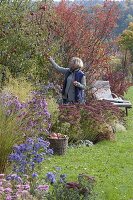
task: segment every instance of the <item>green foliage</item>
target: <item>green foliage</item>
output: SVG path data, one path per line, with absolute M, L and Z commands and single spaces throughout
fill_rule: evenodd
M 20 77 L 22 78 L 16 78 L 18 79 L 13 78 L 9 78 L 9 80 L 7 84 L 5 85 L 7 86 L 4 86 L 2 91 L 5 92 L 10 93 L 18 97 L 21 102 L 25 102 L 28 98 L 32 98 L 30 96 L 30 92 L 33 91 L 33 88 L 30 82 L 25 79 L 26 78 Z
M 51 120 L 52 124 L 55 124 L 57 122 L 59 114 L 58 104 L 56 103 L 56 99 L 51 96 L 48 96 L 46 99 L 46 100 L 48 104 L 48 110 L 51 115 Z
M 118 3 L 120 15 L 119 14 L 119 19 L 117 23 L 117 27 L 115 31 L 116 35 L 120 35 L 125 29 L 127 29 L 128 26 L 130 22 L 133 22 L 133 1 L 131 0 L 128 0 L 124 1 L 119 1 Z
M 8 163 L 8 157 L 12 150 L 13 145 L 14 145 L 19 142 L 22 141 L 22 134 L 20 134 L 19 129 L 19 124 L 17 120 L 16 121 L 16 116 L 9 116 L 5 115 L 5 111 L 1 108 L 3 107 L 1 105 L 0 114 L 0 173 L 3 173 L 5 170 Z
M 133 58 L 133 23 L 130 23 L 128 27 L 128 29 L 126 29 L 123 33 L 120 38 L 119 43 L 122 47 L 123 49 L 128 50 L 129 50 Z
M 0 63 L 3 68 L 8 69 L 13 76 L 15 76 L 22 72 L 26 71 L 30 67 L 29 62 L 29 58 L 30 50 L 31 50 L 29 38 L 24 34 L 23 27 L 23 20 L 29 6 L 30 1 L 25 0 L 23 2 L 19 0 L 20 1 L 2 1 L 0 4 L 0 22 L 1 26 L 0 43 L 0 52 L 1 50 Z M 6 73 L 5 75 L 2 76 L 6 76 Z
M 49 72 L 48 66 L 47 68 L 48 63 L 44 60 L 42 56 L 44 51 L 47 51 L 49 47 L 49 44 L 46 44 L 48 40 L 49 35 L 48 34 L 48 28 L 45 22 L 48 20 L 47 24 L 49 24 L 50 18 L 50 13 L 53 13 L 51 9 L 50 1 L 46 3 L 50 6 L 48 11 L 46 15 L 44 10 L 40 9 L 40 2 L 35 3 L 30 0 L 26 0 L 22 1 L 21 0 L 15 1 L 0 1 L 0 53 L 1 51 L 0 58 L 0 70 L 2 71 L 2 75 L 0 80 L 1 82 L 1 86 L 3 86 L 3 83 L 7 80 L 8 76 L 7 72 L 9 72 L 13 77 L 24 76 L 28 77 L 31 81 L 47 81 L 47 77 Z M 52 43 L 51 46 L 51 51 L 54 55 L 57 49 L 57 43 Z M 37 22 L 41 17 L 41 13 L 43 17 L 42 20 L 43 24 Z M 34 12 L 34 18 L 32 13 Z
M 133 82 L 133 68 L 132 64 L 133 58 L 133 22 L 131 22 L 126 30 L 124 30 L 119 39 L 119 44 L 121 48 L 123 56 L 122 68 L 123 72 L 125 72 L 126 75 L 128 75 L 130 81 Z

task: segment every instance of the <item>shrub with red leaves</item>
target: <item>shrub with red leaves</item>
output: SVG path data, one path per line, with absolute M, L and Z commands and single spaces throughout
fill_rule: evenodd
M 126 91 L 127 93 L 128 87 L 129 89 L 130 84 L 126 79 L 126 75 L 124 73 L 120 72 L 115 72 L 113 73 L 109 73 L 111 74 L 104 75 L 103 79 L 106 80 L 108 80 L 110 84 L 111 88 L 111 91 L 116 94 L 118 95 L 122 95 L 123 96 Z
M 59 114 L 59 119 L 60 125 L 66 122 L 70 124 L 69 130 L 68 130 L 67 134 L 69 137 L 70 141 L 75 142 L 73 141 L 83 140 L 85 139 L 93 141 L 95 143 L 103 139 L 114 140 L 115 136 L 112 127 L 112 123 L 113 121 L 121 119 L 123 115 L 122 111 L 117 107 L 107 101 L 100 101 L 94 100 L 90 102 L 85 104 L 64 105 L 59 106 L 60 113 Z
M 70 182 L 66 183 L 66 188 L 71 189 L 79 189 L 80 188 L 80 184 L 75 182 Z

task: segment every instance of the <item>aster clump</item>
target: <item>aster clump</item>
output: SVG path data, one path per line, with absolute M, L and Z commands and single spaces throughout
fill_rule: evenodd
M 34 92 L 36 91 L 32 92 L 32 98 L 26 102 L 26 108 L 24 111 L 19 117 L 21 121 L 21 127 L 22 131 L 24 131 L 26 135 L 31 136 L 43 136 L 48 135 L 51 127 L 51 117 L 49 112 L 48 111 L 47 104 L 46 100 L 44 96 L 41 92 Z
M 29 181 L 28 180 L 28 176 L 25 176 L 25 181 L 23 181 L 21 177 L 16 174 L 8 175 L 10 176 L 5 176 L 5 174 L 0 174 L 0 199 L 3 200 L 20 200 L 24 199 L 25 200 L 32 200 L 43 199 L 43 196 L 45 199 L 45 195 L 49 189 L 49 186 L 45 184 L 46 185 L 39 185 L 34 188 L 34 195 L 31 191 L 32 186 L 31 186 Z
M 12 174 L 10 177 L 6 177 L 5 174 L 0 174 L 0 199 L 3 200 L 12 200 L 25 199 L 29 200 L 33 199 L 30 193 L 30 186 L 28 182 L 23 183 L 21 178 L 16 174 Z
M 22 144 L 16 145 L 13 147 L 13 151 L 9 156 L 9 160 L 12 164 L 13 168 L 12 170 L 14 174 L 10 174 L 5 178 L 10 181 L 17 181 L 19 185 L 23 185 L 24 190 L 29 190 L 32 195 L 38 194 L 38 191 L 44 191 L 48 190 L 48 187 L 43 187 L 39 186 L 39 184 L 37 180 L 38 176 L 38 174 L 37 172 L 40 168 L 43 161 L 47 159 L 53 154 L 53 150 L 49 148 L 50 143 L 42 138 L 41 137 L 39 138 L 27 138 L 26 142 Z M 47 186 L 45 185 L 44 185 L 42 186 Z
M 50 143 L 47 141 L 43 140 L 43 138 L 28 138 L 25 143 L 19 145 L 15 145 L 13 148 L 13 153 L 11 153 L 9 157 L 9 161 L 13 163 L 13 171 L 19 175 L 22 176 L 22 174 L 24 174 L 28 175 L 33 178 L 37 177 L 37 173 L 35 173 L 35 167 L 43 162 L 48 156 L 53 154 L 53 150 L 49 148 Z
M 10 116 L 18 114 L 20 112 L 21 112 L 22 109 L 25 108 L 26 104 L 24 102 L 20 102 L 18 97 L 13 94 L 9 92 L 3 92 L 0 97 L 0 103 L 3 108 L 4 108 L 6 116 Z
M 34 135 L 39 136 L 44 135 L 48 135 L 51 127 L 51 116 L 49 112 L 48 113 L 47 103 L 45 97 L 43 93 L 38 91 L 32 91 L 31 94 L 30 98 L 25 102 L 20 102 L 18 97 L 8 92 L 3 92 L 0 97 L 0 102 L 5 112 L 6 116 L 10 117 L 15 114 L 17 122 L 19 122 L 20 126 L 20 130 L 24 133 L 25 136 L 30 136 Z

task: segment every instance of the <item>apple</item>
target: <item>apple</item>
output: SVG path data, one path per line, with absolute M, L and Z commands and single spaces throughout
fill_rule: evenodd
M 47 9 L 47 5 L 41 5 L 39 9 L 42 10 L 46 11 L 45 10 Z

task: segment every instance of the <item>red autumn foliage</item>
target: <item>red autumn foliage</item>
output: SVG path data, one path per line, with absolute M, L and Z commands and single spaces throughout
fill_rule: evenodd
M 117 20 L 119 16 L 119 10 L 116 2 L 110 1 L 106 1 L 102 4 L 98 6 L 89 7 L 85 7 L 74 3 L 69 4 L 67 0 L 62 0 L 59 4 L 51 6 L 48 4 L 41 5 L 37 12 L 31 18 L 32 23 L 37 25 L 32 27 L 36 28 L 35 34 L 39 51 L 45 52 L 49 49 L 53 51 L 50 52 L 54 52 L 55 58 L 61 58 L 59 64 L 62 64 L 63 66 L 67 66 L 68 62 L 71 57 L 76 56 L 80 57 L 84 62 L 85 66 L 84 71 L 86 72 L 87 82 L 87 86 L 96 79 L 102 78 L 103 74 L 110 73 L 111 69 L 109 64 L 110 58 L 113 52 L 113 43 L 111 37 L 113 29 L 116 27 Z M 57 80 L 60 82 L 61 79 L 58 76 Z M 44 10 L 44 6 L 48 9 Z M 55 44 L 58 46 L 55 48 Z M 56 52 L 52 49 L 56 49 Z M 50 79 L 53 81 L 51 76 Z
M 110 102 L 103 100 L 104 101 L 93 100 L 89 102 L 86 102 L 86 104 L 80 104 L 64 105 L 60 105 L 59 108 L 60 113 L 59 116 L 59 120 L 63 122 L 68 122 L 73 125 L 74 124 L 77 122 L 79 123 L 79 121 L 91 119 L 100 123 L 104 123 L 107 119 L 106 118 L 106 113 L 108 116 L 108 112 L 112 115 L 116 116 L 118 119 L 122 117 L 123 113 L 122 112 L 118 107 L 114 105 Z M 81 111 L 84 111 L 84 118 L 82 115 L 81 117 L 82 113 Z
M 79 183 L 75 182 L 68 182 L 70 183 L 66 183 L 66 188 L 71 189 L 80 189 L 80 187 L 81 187 Z
M 69 141 L 76 141 L 80 139 L 84 140 L 84 139 L 88 140 L 88 139 L 96 143 L 102 140 L 113 140 L 115 136 L 111 127 L 111 123 L 110 119 L 114 120 L 118 119 L 122 119 L 123 115 L 123 113 L 118 107 L 107 101 L 101 101 L 93 100 L 83 105 L 79 104 L 71 105 L 60 105 L 59 108 L 60 111 L 58 120 L 60 121 L 60 125 L 65 122 L 69 123 L 70 125 L 69 132 L 68 130 L 69 136 Z M 74 131 L 74 126 L 76 130 L 76 136 L 71 133 L 72 128 Z
M 63 49 L 65 62 L 68 63 L 68 60 L 73 56 L 77 56 L 81 57 L 84 61 L 86 66 L 85 70 L 89 76 L 93 74 L 93 78 L 100 74 L 106 73 L 108 69 L 109 71 L 108 61 L 112 50 L 111 46 L 112 44 L 110 38 L 112 31 L 116 26 L 116 24 L 118 17 L 118 9 L 117 4 L 113 2 L 107 1 L 101 6 L 94 7 L 90 8 L 86 8 L 80 5 L 73 4 L 71 5 L 68 4 L 67 1 L 61 1 L 55 9 L 55 13 L 56 13 L 54 21 L 57 21 L 57 25 L 54 28 L 54 33 L 57 39 L 59 38 L 61 45 L 61 49 Z
M 130 85 L 128 81 L 126 79 L 126 75 L 124 73 L 120 72 L 113 72 L 115 73 L 111 73 L 104 75 L 103 79 L 105 80 L 109 80 L 109 82 L 111 87 L 111 91 L 116 94 L 119 95 L 125 96 L 124 95 L 124 93 L 127 92 L 127 88 L 128 89 Z

